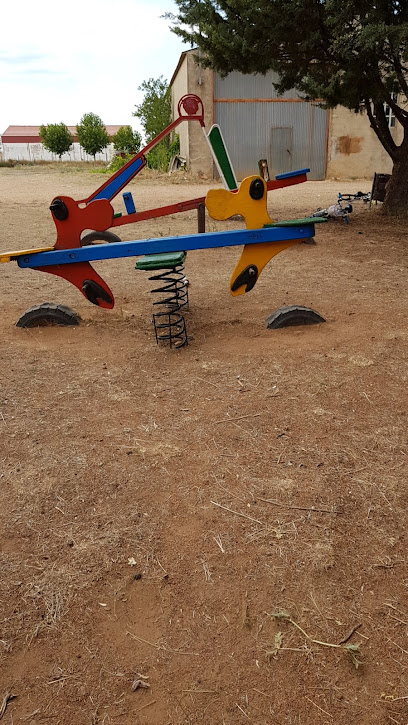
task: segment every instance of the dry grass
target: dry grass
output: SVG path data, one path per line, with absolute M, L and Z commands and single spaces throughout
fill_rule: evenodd
M 3 723 L 50 721 L 60 725 L 144 724 L 199 725 L 348 723 L 405 725 L 407 717 L 406 508 L 406 292 L 405 229 L 380 218 L 376 210 L 357 209 L 349 227 L 332 225 L 319 230 L 317 247 L 302 245 L 280 256 L 265 271 L 252 294 L 236 300 L 228 298 L 228 278 L 237 258 L 234 249 L 189 254 L 191 345 L 177 354 L 154 346 L 148 281 L 127 262 L 104 263 L 102 272 L 114 287 L 117 305 L 111 314 L 91 308 L 60 280 L 5 265 L 2 271 L 2 392 L 0 398 L 1 455 L 0 704 L 7 693 L 17 694 L 4 711 Z M 93 174 L 1 169 L 5 186 L 0 224 L 2 247 L 21 246 L 22 238 L 46 240 L 50 232 L 47 204 L 59 189 L 77 196 L 95 186 Z M 78 309 L 85 322 L 76 330 L 16 330 L 13 324 L 26 306 L 52 298 Z M 271 196 L 271 214 L 281 219 L 326 205 L 344 185 L 315 183 Z M 149 178 L 132 189 L 139 208 L 190 197 L 204 194 L 205 184 Z M 289 301 L 314 307 L 327 317 L 326 325 L 269 332 L 262 325 L 267 313 Z M 129 230 L 136 236 L 194 230 L 194 213 Z M 345 646 L 360 644 L 364 662 L 357 670 Z M 26 204 L 17 211 L 16 200 L 24 188 Z M 284 621 L 270 615 L 284 611 L 290 616 Z

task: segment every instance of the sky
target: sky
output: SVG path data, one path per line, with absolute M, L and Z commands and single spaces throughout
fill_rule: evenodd
M 84 113 L 92 112 L 100 116 L 104 124 L 130 125 L 141 131 L 138 119 L 132 116 L 135 106 L 143 100 L 143 93 L 137 89 L 144 80 L 161 76 L 170 80 L 182 52 L 190 48 L 169 30 L 169 21 L 160 17 L 166 12 L 177 12 L 173 0 L 72 0 L 63 4 L 48 0 L 36 3 L 31 0 L 20 0 L 15 7 L 12 2 L 5 2 L 1 12 L 0 67 L 0 135 L 11 125 L 37 125 L 63 122 L 68 126 L 77 124 Z

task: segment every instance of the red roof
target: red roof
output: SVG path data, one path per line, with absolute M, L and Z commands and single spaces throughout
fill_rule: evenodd
M 2 143 L 17 143 L 21 142 L 26 143 L 41 143 L 41 139 L 39 135 L 39 131 L 40 125 L 36 126 L 9 126 L 1 136 Z M 105 127 L 109 136 L 113 136 L 123 126 L 128 125 L 129 124 L 124 124 L 120 125 L 106 125 Z M 76 141 L 76 126 L 68 126 L 68 129 L 74 137 L 74 141 Z

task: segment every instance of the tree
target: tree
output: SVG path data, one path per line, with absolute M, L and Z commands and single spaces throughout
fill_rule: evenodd
M 61 122 L 62 123 L 57 124 L 41 125 L 39 131 L 40 136 L 44 147 L 52 153 L 58 154 L 60 160 L 63 154 L 69 151 L 73 142 L 73 137 L 65 124 Z
M 142 141 L 141 134 L 137 131 L 132 129 L 130 125 L 128 125 L 120 128 L 116 134 L 111 138 L 114 145 L 114 148 L 117 153 L 121 153 L 136 154 L 140 149 Z
M 173 21 L 172 31 L 191 44 L 198 45 L 206 55 L 206 64 L 224 76 L 234 70 L 244 73 L 265 73 L 269 70 L 275 71 L 280 79 L 277 88 L 279 94 L 294 87 L 305 100 L 319 99 L 321 105 L 331 109 L 340 104 L 357 113 L 366 111 L 372 128 L 393 162 L 393 174 L 388 184 L 384 212 L 397 215 L 408 215 L 408 113 L 404 107 L 408 99 L 408 0 L 299 0 L 176 0 L 179 10 L 178 16 L 169 16 Z M 398 146 L 389 127 L 387 113 L 389 109 L 403 128 L 403 141 Z
M 151 141 L 171 123 L 171 93 L 167 81 L 161 76 L 157 79 L 151 78 L 141 84 L 138 89 L 144 91 L 144 98 L 141 104 L 136 107 L 136 111 L 132 114 L 139 118 L 143 127 L 147 143 Z M 146 158 L 149 166 L 153 168 L 166 169 L 169 161 L 169 149 L 171 141 L 168 135 L 148 153 Z
M 93 155 L 95 159 L 97 153 L 101 152 L 108 144 L 110 139 L 103 123 L 99 116 L 92 113 L 88 113 L 83 115 L 80 121 L 80 124 L 76 126 L 77 137 L 80 144 L 87 154 Z

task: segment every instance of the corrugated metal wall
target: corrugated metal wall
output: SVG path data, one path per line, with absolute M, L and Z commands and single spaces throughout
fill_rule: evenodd
M 294 91 L 286 92 L 282 97 L 278 97 L 272 81 L 277 77 L 272 73 L 261 75 L 245 75 L 235 72 L 222 79 L 214 73 L 214 119 L 221 127 L 238 179 L 258 172 L 258 160 L 262 158 L 268 160 L 270 176 L 307 167 L 311 169 L 310 179 L 325 179 L 326 168 L 328 115 L 326 111 L 310 103 L 301 102 Z

